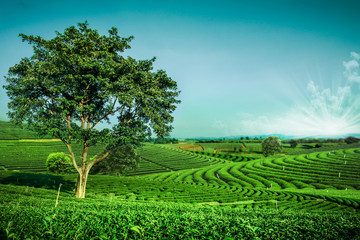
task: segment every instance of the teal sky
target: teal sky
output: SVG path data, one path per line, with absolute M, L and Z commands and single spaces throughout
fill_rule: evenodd
M 87 20 L 92 28 L 98 29 L 100 33 L 107 34 L 107 30 L 114 26 L 118 28 L 120 35 L 126 37 L 132 35 L 136 38 L 131 43 L 132 49 L 123 53 L 138 59 L 147 59 L 157 56 L 156 68 L 165 70 L 172 79 L 176 80 L 181 91 L 180 98 L 182 102 L 174 114 L 175 119 L 172 136 L 180 138 L 191 137 L 219 137 L 243 135 L 280 134 L 295 136 L 330 136 L 360 133 L 360 96 L 359 74 L 360 50 L 360 1 L 334 0 L 301 1 L 290 0 L 260 1 L 122 1 L 30 1 L 2 0 L 0 12 L 0 65 L 1 85 L 6 84 L 3 78 L 11 66 L 19 62 L 22 57 L 32 56 L 32 48 L 18 37 L 19 33 L 39 35 L 45 38 L 53 38 L 55 30 L 62 32 L 65 28 Z M 7 105 L 8 99 L 3 89 L 0 89 L 0 119 L 6 120 Z

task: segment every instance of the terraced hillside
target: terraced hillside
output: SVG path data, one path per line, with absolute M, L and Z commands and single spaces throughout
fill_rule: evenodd
M 47 158 L 50 153 L 59 152 L 68 152 L 66 146 L 61 142 L 56 140 L 50 139 L 30 139 L 28 140 L 4 140 L 0 141 L 0 168 L 4 167 L 8 170 L 18 170 L 36 172 L 45 172 L 47 171 L 45 163 Z M 100 146 L 90 149 L 89 155 L 94 155 L 100 151 L 104 148 Z M 79 145 L 74 145 L 73 149 L 77 156 L 80 156 L 81 146 Z
M 0 168 L 4 167 L 9 170 L 19 170 L 37 172 L 47 172 L 45 162 L 48 155 L 54 152 L 66 152 L 68 151 L 64 144 L 58 140 L 54 139 L 37 139 L 36 134 L 28 130 L 22 129 L 9 122 L 0 121 Z M 196 168 L 212 165 L 224 161 L 213 157 L 203 156 L 184 151 L 179 151 L 175 149 L 171 149 L 151 144 L 146 144 L 139 149 L 142 159 L 137 170 L 127 174 L 130 175 L 138 175 L 147 174 Z M 89 156 L 94 155 L 103 150 L 103 146 L 98 146 L 90 149 Z M 80 156 L 81 146 L 75 144 L 72 149 Z
M 45 162 L 48 155 L 54 152 L 67 152 L 67 149 L 62 142 L 50 139 L 30 139 L 25 141 L 19 140 L 6 140 L 0 141 L 0 168 L 4 167 L 9 170 L 19 170 L 37 172 L 47 172 Z M 146 144 L 139 149 L 142 159 L 137 170 L 129 173 L 129 175 L 138 175 L 155 173 L 185 169 L 199 168 L 200 167 L 209 166 L 220 162 L 224 162 L 224 160 L 202 156 L 188 152 L 165 148 L 150 144 Z M 101 146 L 90 148 L 89 155 L 94 155 L 99 152 L 104 148 Z M 81 145 L 74 145 L 73 149 L 79 156 L 81 149 Z
M 142 160 L 137 171 L 128 174 L 139 176 L 118 178 L 109 176 L 90 176 L 88 184 L 88 195 L 111 195 L 114 199 L 127 200 L 165 202 L 182 202 L 224 206 L 229 206 L 242 209 L 265 209 L 323 211 L 327 210 L 352 212 L 360 209 L 360 149 L 345 149 L 328 152 L 321 152 L 277 158 L 256 159 L 238 163 L 208 156 L 152 144 L 145 144 L 139 149 Z M 71 191 L 75 183 L 76 175 L 57 177 L 52 177 L 45 174 L 26 173 L 22 171 L 45 172 L 45 159 L 50 152 L 67 151 L 61 142 L 49 140 L 38 140 L 34 139 L 25 141 L 17 140 L 0 141 L 0 165 L 9 170 L 20 170 L 19 174 L 12 171 L 2 172 L 1 183 L 40 187 L 49 187 L 54 190 L 60 178 L 64 180 L 64 187 Z M 101 150 L 100 147 L 93 149 L 92 155 Z M 76 146 L 77 151 L 81 150 L 80 146 Z
M 3 140 L 10 140 L 29 139 L 35 139 L 39 138 L 35 133 L 29 130 L 24 129 L 20 128 L 12 123 L 11 122 L 1 121 L 0 122 L 0 139 Z
M 12 236 L 23 238 L 34 236 L 41 238 L 79 238 L 91 236 L 95 238 L 116 238 L 153 239 L 156 233 L 162 239 L 167 239 L 171 233 L 174 239 L 181 235 L 185 238 L 203 239 L 205 235 L 212 239 L 223 239 L 225 234 L 228 238 L 241 239 L 329 239 L 359 239 L 358 231 L 360 210 L 359 173 L 360 149 L 344 150 L 334 152 L 255 160 L 247 162 L 237 163 L 160 147 L 153 145 L 145 145 L 141 151 L 145 161 L 149 163 L 146 176 L 120 177 L 101 175 L 90 176 L 87 185 L 87 198 L 79 201 L 73 197 L 74 186 L 77 178 L 76 174 L 63 175 L 14 171 L 0 171 L 0 206 L 1 210 L 0 231 L 1 238 Z M 54 209 L 56 191 L 62 183 L 59 205 Z M 77 235 L 79 228 L 86 235 Z M 160 167 L 152 169 L 150 164 Z M 213 230 L 205 233 L 204 228 Z M 110 230 L 109 226 L 118 226 Z M 153 231 L 159 224 L 158 231 Z M 312 191 L 302 191 L 308 188 Z
M 360 149 L 351 149 L 329 152 L 323 152 L 306 155 L 291 156 L 280 158 L 261 159 L 243 163 L 232 163 L 228 162 L 224 163 L 197 169 L 191 169 L 174 172 L 155 174 L 147 176 L 148 179 L 170 183 L 175 182 L 185 182 L 191 184 L 197 184 L 206 185 L 213 188 L 231 189 L 241 195 L 244 194 L 251 199 L 261 199 L 276 201 L 280 208 L 285 209 L 321 210 L 342 208 L 345 206 L 355 209 L 360 210 L 360 195 L 358 190 L 360 189 Z M 239 205 L 244 204 L 234 199 L 232 204 Z M 269 190 L 275 194 L 269 195 Z M 267 204 L 273 205 L 271 201 Z
M 212 157 L 204 156 L 189 152 L 170 148 L 162 147 L 152 144 L 145 144 L 138 149 L 142 159 L 137 170 L 133 172 L 129 173 L 129 175 L 138 175 L 155 173 L 171 171 L 176 171 L 186 169 L 192 169 L 199 168 L 207 166 L 211 166 L 218 163 L 223 163 L 226 161 L 224 160 Z
M 242 187 L 274 189 L 300 189 L 304 188 L 325 189 L 341 189 L 345 190 L 350 189 L 360 189 L 360 149 L 350 149 L 330 152 L 313 153 L 306 155 L 289 156 L 280 158 L 261 159 L 243 163 L 227 163 L 210 166 L 200 169 L 162 174 L 155 174 L 148 177 L 154 179 L 166 181 L 182 181 L 198 183 L 206 183 L 218 185 L 226 185 L 238 187 Z
M 87 185 L 87 198 L 98 198 L 111 199 L 119 201 L 173 202 L 191 203 L 195 204 L 217 206 L 230 206 L 234 208 L 253 210 L 269 209 L 272 210 L 291 210 L 353 212 L 360 207 L 360 199 L 354 199 L 346 197 L 321 196 L 287 191 L 277 191 L 262 189 L 233 187 L 222 185 L 167 181 L 145 180 L 141 177 L 119 177 L 99 175 L 89 177 Z M 31 193 L 33 188 L 43 188 L 56 190 L 59 184 L 62 183 L 62 191 L 72 194 L 76 179 L 75 174 L 61 176 L 53 174 L 25 173 L 9 171 L 0 173 L 0 187 L 4 184 L 18 185 L 23 187 L 23 191 Z

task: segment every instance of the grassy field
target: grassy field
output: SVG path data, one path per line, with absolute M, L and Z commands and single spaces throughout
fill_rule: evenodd
M 171 145 L 145 144 L 138 150 L 142 158 L 138 170 L 121 177 L 102 175 L 91 175 L 88 179 L 86 200 L 75 199 L 74 192 L 77 174 L 62 175 L 52 174 L 45 171 L 45 160 L 49 152 L 64 151 L 60 141 L 28 139 L 26 141 L 18 140 L 0 140 L 0 166 L 4 166 L 0 173 L 0 239 L 10 238 L 21 239 L 27 238 L 42 239 L 54 238 L 77 239 L 272 239 L 360 239 L 360 148 L 339 149 L 295 155 L 289 155 L 267 158 L 250 158 L 236 162 L 232 159 L 219 158 L 203 154 L 181 150 Z M 55 208 L 57 191 L 61 183 L 59 203 Z

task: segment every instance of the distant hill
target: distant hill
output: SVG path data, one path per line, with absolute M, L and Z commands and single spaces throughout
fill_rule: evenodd
M 245 138 L 247 137 L 251 139 L 264 139 L 270 136 L 277 136 L 281 139 L 283 140 L 296 139 L 334 139 L 345 138 L 349 136 L 352 136 L 360 138 L 360 133 L 355 133 L 351 134 L 347 134 L 335 136 L 323 136 L 319 135 L 307 136 L 301 136 L 303 137 L 287 135 L 279 134 L 256 135 L 238 135 L 234 136 L 218 137 L 197 137 L 187 138 L 185 139 L 194 140 L 224 140 L 222 139 L 228 140 Z
M 49 138 L 51 138 L 50 136 L 46 137 L 40 137 L 34 132 L 27 129 L 21 128 L 10 122 L 2 121 L 0 121 L 0 140 L 10 140 L 29 139 Z

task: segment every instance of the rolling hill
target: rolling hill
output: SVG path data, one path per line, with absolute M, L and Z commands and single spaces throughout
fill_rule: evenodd
M 151 238 L 155 236 L 162 238 L 175 238 L 181 235 L 185 238 L 238 239 L 244 238 L 277 239 L 281 238 L 316 239 L 358 239 L 360 228 L 360 148 L 340 149 L 306 154 L 248 160 L 244 162 L 234 162 L 162 146 L 146 143 L 139 150 L 142 159 L 138 170 L 129 173 L 127 177 L 119 177 L 103 175 L 90 175 L 87 186 L 87 198 L 83 200 L 74 199 L 73 194 L 77 174 L 59 175 L 46 172 L 45 159 L 49 152 L 65 151 L 61 142 L 48 139 L 14 139 L 28 134 L 6 127 L 3 131 L 6 137 L 13 133 L 14 138 L 0 141 L 0 213 L 0 237 L 16 236 L 18 239 L 33 236 L 37 238 L 82 238 L 87 235 L 96 238 Z M 61 186 L 61 196 L 59 206 L 54 208 L 56 192 Z M 122 223 L 117 227 L 112 227 L 110 218 Z M 62 219 L 70 219 L 71 224 L 66 224 Z M 27 212 L 30 218 L 24 218 L 23 212 Z M 215 230 L 207 231 L 202 226 Z M 102 151 L 100 146 L 95 151 Z M 72 206 L 76 206 L 76 212 Z

